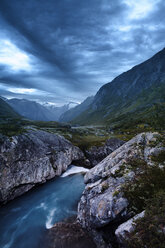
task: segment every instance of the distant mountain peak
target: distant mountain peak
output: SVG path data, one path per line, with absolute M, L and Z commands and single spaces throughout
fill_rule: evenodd
M 21 115 L 27 118 L 32 120 L 49 121 L 58 121 L 61 115 L 62 114 L 70 108 L 66 105 L 65 105 L 61 107 L 57 107 L 53 105 L 47 104 L 49 105 L 43 105 L 37 102 L 25 99 L 20 99 L 15 98 L 7 100 L 6 100 L 9 105 L 17 112 Z
M 62 115 L 61 116 L 59 120 L 62 122 L 69 122 L 71 121 L 79 115 L 89 107 L 89 106 L 92 102 L 94 98 L 93 96 L 89 96 L 91 97 L 87 97 L 81 104 L 77 104 L 76 106 L 72 108 L 67 111 Z

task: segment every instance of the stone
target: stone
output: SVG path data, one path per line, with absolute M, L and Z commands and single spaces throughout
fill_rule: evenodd
M 92 233 L 96 232 L 98 237 L 100 233 L 104 234 L 103 230 L 107 227 L 114 232 L 114 224 L 116 227 L 134 216 L 134 212 L 129 209 L 129 200 L 124 196 L 123 187 L 126 184 L 132 183 L 137 173 L 143 173 L 143 165 L 150 167 L 155 165 L 160 167 L 165 166 L 165 161 L 161 161 L 160 163 L 153 161 L 153 155 L 157 156 L 161 153 L 165 152 L 164 144 L 160 141 L 164 139 L 160 134 L 149 132 L 147 133 L 142 133 L 136 136 L 113 152 L 93 168 L 88 171 L 85 176 L 84 179 L 86 186 L 78 206 L 78 214 L 77 219 L 83 228 L 85 228 Z M 109 240 L 107 245 L 111 245 L 111 240 Z
M 96 248 L 96 245 L 92 239 L 86 231 L 82 229 L 80 225 L 78 224 L 74 218 L 70 219 L 72 220 L 66 220 L 63 222 L 56 223 L 49 231 L 47 238 L 47 246 L 45 247 L 52 248 L 88 248 L 88 247 L 92 248 Z
M 140 218 L 144 217 L 145 211 L 144 211 L 139 214 L 138 214 L 132 218 L 122 224 L 116 229 L 115 234 L 117 238 L 118 242 L 119 243 L 121 248 L 127 248 L 126 246 L 126 242 L 128 238 L 129 240 L 129 234 L 135 230 L 135 226 L 134 221 Z
M 100 162 L 111 153 L 125 143 L 125 142 L 119 139 L 115 138 L 111 138 L 107 140 L 104 146 L 100 146 L 98 147 L 94 146 L 89 149 L 85 151 L 85 155 L 90 162 L 90 167 L 94 167 L 96 165 Z
M 0 202 L 5 203 L 24 193 L 32 188 L 36 185 L 45 182 L 50 179 L 60 175 L 67 170 L 68 166 L 73 162 L 71 161 L 76 161 L 84 159 L 84 155 L 82 151 L 77 147 L 73 146 L 70 142 L 63 137 L 58 135 L 46 132 L 32 129 L 25 133 L 17 136 L 11 137 L 1 137 L 0 150 Z

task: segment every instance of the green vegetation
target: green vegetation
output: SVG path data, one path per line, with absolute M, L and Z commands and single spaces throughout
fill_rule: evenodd
M 135 224 L 135 230 L 131 233 L 128 236 L 126 247 L 131 248 L 153 248 L 164 248 L 165 240 L 165 220 L 164 216 L 165 208 L 165 166 L 163 166 L 165 161 L 165 150 L 161 150 L 155 155 L 151 157 L 151 161 L 155 163 L 153 165 L 149 165 L 144 161 L 140 159 L 132 159 L 122 166 L 118 172 L 117 170 L 117 176 L 123 175 L 127 169 L 131 169 L 135 172 L 135 176 L 133 181 L 128 180 L 122 188 L 122 192 L 124 192 L 124 196 L 128 199 L 129 204 L 128 211 L 134 215 L 141 212 L 145 209 L 145 214 L 143 218 L 137 219 L 134 224 Z M 164 143 L 164 136 L 155 134 L 155 136 L 149 144 L 152 147 L 156 146 L 159 147 L 163 147 Z M 141 147 L 141 148 L 143 152 L 143 147 Z
M 116 191 L 113 193 L 113 197 L 118 196 L 120 192 L 118 191 Z
M 108 190 L 109 186 L 108 181 L 107 183 L 106 181 L 102 183 L 101 186 L 101 191 L 104 192 L 107 188 Z
M 20 119 L 9 119 L 11 120 L 1 122 L 0 125 L 0 133 L 7 136 L 11 137 L 12 136 L 21 134 L 27 131 L 24 128 Z
M 146 131 L 161 130 L 165 129 L 165 83 L 163 82 L 161 83 L 157 83 L 153 84 L 150 88 L 144 90 L 139 94 L 134 96 L 134 98 L 130 97 L 126 99 L 120 97 L 113 99 L 109 96 L 108 99 L 104 99 L 101 106 L 99 110 L 93 112 L 90 108 L 84 112 L 72 122 L 82 124 L 91 124 L 89 125 L 96 124 L 110 126 L 113 130 L 129 132 L 133 130 L 138 131 L 138 129 Z
M 159 151 L 161 152 L 156 155 L 152 155 L 151 157 L 151 160 L 158 163 L 162 163 L 165 162 L 165 150 L 161 150 L 163 151 Z
M 83 135 L 78 133 L 74 134 L 72 134 L 72 138 L 68 137 L 68 138 L 73 144 L 77 146 L 84 151 L 87 149 L 91 148 L 93 146 L 103 146 L 108 138 L 110 137 L 108 136 L 97 136 L 94 134 L 87 134 L 89 135 L 83 134 Z
M 105 141 L 109 138 L 111 137 L 111 135 L 105 127 L 72 127 L 70 126 L 72 125 L 55 122 L 41 122 L 32 121 L 34 122 L 29 122 L 28 125 L 32 126 L 37 129 L 64 136 L 65 138 L 69 140 L 75 145 L 79 147 L 83 150 L 87 149 L 93 146 L 100 146 L 104 145 Z
M 118 177 L 122 177 L 125 173 L 126 167 L 127 169 L 129 168 L 125 166 L 127 165 L 125 164 L 124 164 L 120 166 L 118 170 L 116 170 L 114 174 L 111 174 L 111 176 L 115 178 Z
M 100 126 L 83 126 L 85 127 L 72 126 L 69 124 L 64 124 L 52 121 L 50 122 L 22 120 L 12 109 L 12 108 L 1 99 L 0 106 L 0 133 L 10 136 L 19 134 L 26 130 L 27 126 L 30 127 L 61 135 L 72 142 L 74 145 L 79 146 L 83 151 L 93 146 L 103 146 L 107 139 L 116 137 L 122 140 L 127 141 L 139 133 L 143 132 L 154 131 L 163 132 L 165 127 L 165 83 L 153 85 L 150 89 L 144 91 L 134 99 L 125 100 L 123 102 L 122 98 L 118 98 L 116 103 L 108 107 L 108 99 L 104 99 L 105 106 L 97 112 L 91 112 L 91 110 L 87 110 L 87 114 L 90 115 L 89 119 L 89 123 L 95 123 L 95 125 L 101 122 Z M 110 99 L 115 102 L 116 99 Z M 1 106 L 5 104 L 5 107 Z M 83 119 L 84 121 L 84 114 Z
M 63 136 L 67 139 L 69 140 L 75 145 L 79 147 L 83 150 L 87 149 L 93 146 L 102 146 L 111 135 L 105 127 L 71 127 L 71 125 L 67 124 L 60 123 L 52 121 L 50 122 L 36 121 L 32 121 L 19 118 L 21 119 L 7 119 L 0 122 L 0 133 L 7 136 L 11 136 L 18 135 L 24 132 L 26 132 L 26 130 L 33 129 L 41 130 L 55 134 L 58 134 Z
M 131 112 L 124 113 L 115 118 L 112 118 L 108 120 L 106 124 L 108 124 L 114 128 L 115 130 L 118 129 L 122 129 L 129 131 L 129 129 L 138 129 L 152 131 L 153 129 L 156 130 L 163 130 L 165 127 L 165 103 L 156 103 L 148 107 L 144 107 Z
M 150 199 L 145 201 L 145 216 L 142 218 L 136 220 L 135 223 L 135 229 L 129 236 L 127 242 L 127 247 L 130 248 L 164 248 L 165 246 L 165 220 L 164 216 L 165 210 L 165 192 L 163 191 L 159 191 Z
M 146 206 L 145 201 L 146 203 L 146 200 L 150 199 L 161 190 L 165 191 L 165 168 L 160 168 L 159 166 L 155 165 L 150 167 L 146 166 L 142 166 L 142 171 L 138 172 L 132 183 L 129 182 L 124 185 L 123 189 L 125 196 L 128 200 L 130 203 L 129 207 L 130 211 L 134 211 L 136 213 L 135 214 L 140 212 L 144 210 Z
M 147 165 L 147 163 L 143 160 L 139 158 L 140 159 L 136 158 L 132 158 L 129 160 L 127 160 L 127 163 L 124 163 L 120 166 L 118 170 L 116 170 L 114 174 L 111 174 L 111 176 L 115 178 L 119 177 L 123 177 L 124 174 L 125 176 L 128 172 L 133 171 L 139 171 L 139 167 L 142 171 L 143 168 L 144 170 Z

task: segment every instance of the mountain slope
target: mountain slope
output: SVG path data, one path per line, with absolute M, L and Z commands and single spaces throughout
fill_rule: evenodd
M 14 99 L 7 100 L 7 103 L 16 111 L 21 115 L 27 118 L 32 120 L 47 121 L 58 121 L 59 118 L 61 114 L 68 110 L 68 106 L 66 105 L 65 105 L 61 107 L 53 107 L 55 106 L 49 107 L 51 106 L 47 107 L 42 105 L 34 101 L 30 101 L 25 99 L 18 99 L 14 98 Z
M 112 82 L 105 85 L 100 88 L 95 97 L 93 102 L 86 111 L 73 120 L 74 123 L 83 124 L 105 124 L 116 123 L 116 118 L 121 119 L 120 122 L 122 122 L 122 116 L 126 114 L 128 119 L 129 114 L 136 116 L 135 112 L 139 112 L 145 113 L 145 111 L 151 109 L 149 117 L 152 113 L 153 106 L 158 104 L 161 108 L 163 112 L 165 101 L 165 92 L 164 88 L 165 80 L 165 49 L 164 49 L 158 53 L 148 60 L 139 65 L 135 66 L 130 70 L 122 74 L 115 78 Z
M 66 104 L 60 107 L 58 107 L 51 105 L 43 106 L 47 108 L 49 112 L 51 112 L 52 117 L 51 118 L 53 117 L 54 122 L 55 121 L 59 121 L 59 119 L 63 113 L 64 113 L 69 110 L 70 106 L 70 104 Z
M 71 109 L 67 111 L 63 114 L 61 116 L 59 120 L 62 122 L 68 122 L 74 119 L 75 118 L 87 109 L 92 102 L 94 98 L 93 96 L 86 98 L 82 103 Z
M 12 118 L 10 119 L 18 118 L 20 117 L 19 114 L 18 114 L 4 101 L 1 97 L 0 100 L 0 119 L 5 119 L 10 118 L 8 119 Z

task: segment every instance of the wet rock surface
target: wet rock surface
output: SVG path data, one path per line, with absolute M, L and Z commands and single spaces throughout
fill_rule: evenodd
M 81 150 L 77 147 L 73 146 L 70 142 L 61 136 L 42 131 L 36 130 L 30 130 L 23 134 L 17 136 L 9 137 L 11 138 L 5 136 L 1 137 L 0 148 L 0 202 L 4 203 L 24 193 L 29 190 L 37 184 L 43 183 L 52 178 L 60 175 L 67 170 L 68 166 L 74 161 L 80 161 L 84 159 L 84 155 Z

